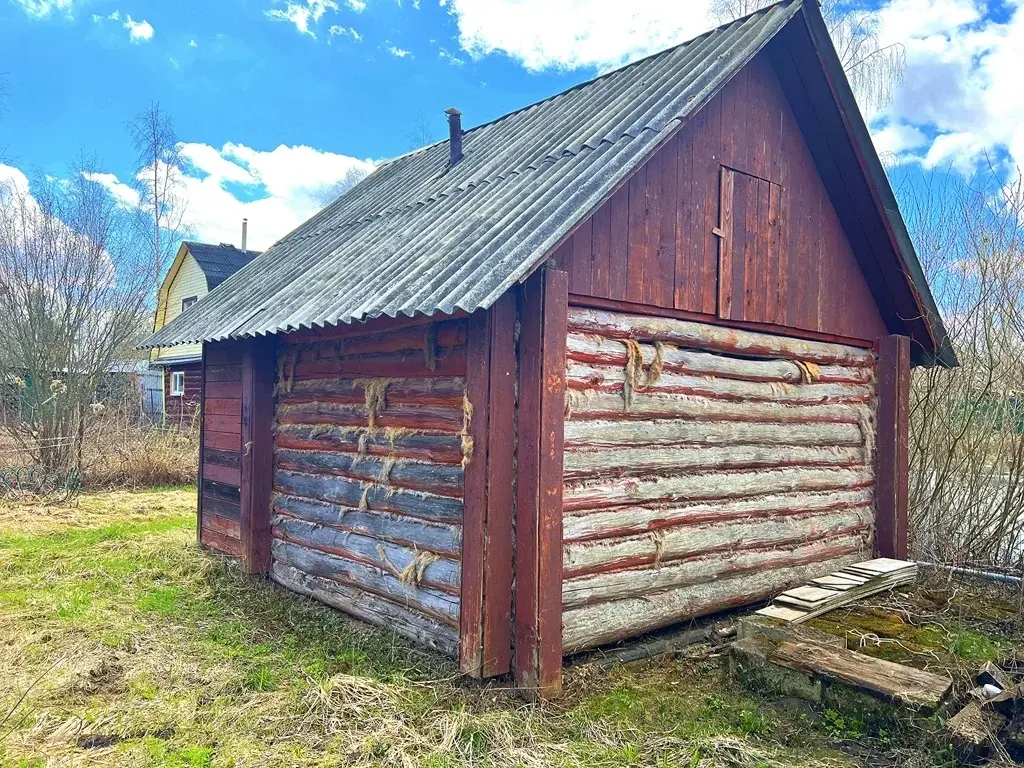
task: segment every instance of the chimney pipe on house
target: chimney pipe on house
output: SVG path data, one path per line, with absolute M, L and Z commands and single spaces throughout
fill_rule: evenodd
M 462 141 L 463 133 L 461 123 L 461 111 L 453 107 L 444 111 L 448 115 L 449 133 L 449 142 L 450 154 L 449 165 L 453 165 L 459 162 L 463 158 Z
M 243 218 L 242 225 L 241 246 L 241 250 L 247 251 L 247 218 Z

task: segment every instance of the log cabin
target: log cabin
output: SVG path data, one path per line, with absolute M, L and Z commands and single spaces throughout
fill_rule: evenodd
M 158 290 L 156 311 L 154 317 L 154 331 L 158 331 L 196 303 L 260 253 L 246 248 L 247 221 L 243 220 L 241 249 L 227 243 L 213 244 L 190 241 L 182 242 Z M 174 427 L 190 427 L 201 407 L 202 344 L 181 344 L 170 348 L 151 349 L 149 366 L 159 372 L 161 380 L 161 407 L 163 424 Z
M 205 301 L 149 339 L 150 346 L 202 343 L 203 420 L 198 534 L 201 544 L 237 556 L 246 570 L 450 655 L 468 676 L 512 675 L 524 692 L 557 695 L 564 656 L 755 601 L 860 558 L 906 555 L 908 391 L 911 365 L 955 366 L 956 359 L 893 194 L 814 0 L 786 1 L 465 132 L 457 109 L 448 110 L 449 139 L 392 160 L 215 289 Z

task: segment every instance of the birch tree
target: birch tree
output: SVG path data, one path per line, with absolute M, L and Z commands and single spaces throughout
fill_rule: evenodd
M 135 183 L 140 199 L 140 213 L 148 219 L 148 251 L 152 257 L 155 274 L 160 275 L 173 259 L 185 226 L 186 204 L 181 173 L 182 162 L 181 145 L 177 138 L 171 118 L 158 102 L 152 102 L 149 107 L 138 114 L 127 126 L 137 157 Z
M 891 103 L 895 88 L 900 84 L 905 66 L 905 50 L 901 44 L 883 44 L 878 34 L 877 24 L 872 12 L 848 0 L 821 0 L 821 11 L 847 77 L 862 109 L 868 114 Z M 712 0 L 711 11 L 719 23 L 725 23 L 749 14 L 774 3 L 777 0 Z

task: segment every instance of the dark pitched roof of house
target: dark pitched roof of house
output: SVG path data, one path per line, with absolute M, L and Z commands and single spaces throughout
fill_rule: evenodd
M 386 162 L 339 199 L 271 247 L 189 311 L 156 333 L 145 345 L 160 346 L 275 333 L 386 316 L 429 314 L 486 308 L 512 286 L 527 276 L 579 222 L 592 212 L 689 117 L 697 112 L 804 8 L 804 0 L 786 0 L 678 46 L 626 66 L 464 133 L 464 159 L 450 167 L 447 140 Z M 915 290 L 935 309 L 922 274 Z M 816 7 L 805 15 L 821 20 Z
M 207 279 L 207 287 L 210 292 L 222 283 L 229 277 L 256 258 L 262 254 L 258 251 L 237 249 L 234 245 L 222 243 L 218 245 L 185 240 L 184 244 L 202 269 Z

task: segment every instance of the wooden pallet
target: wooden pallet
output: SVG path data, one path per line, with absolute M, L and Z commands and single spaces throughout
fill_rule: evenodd
M 783 592 L 757 614 L 791 623 L 798 624 L 871 595 L 916 582 L 918 570 L 916 562 L 879 558 L 852 565 L 831 574 L 811 580 L 808 584 Z

